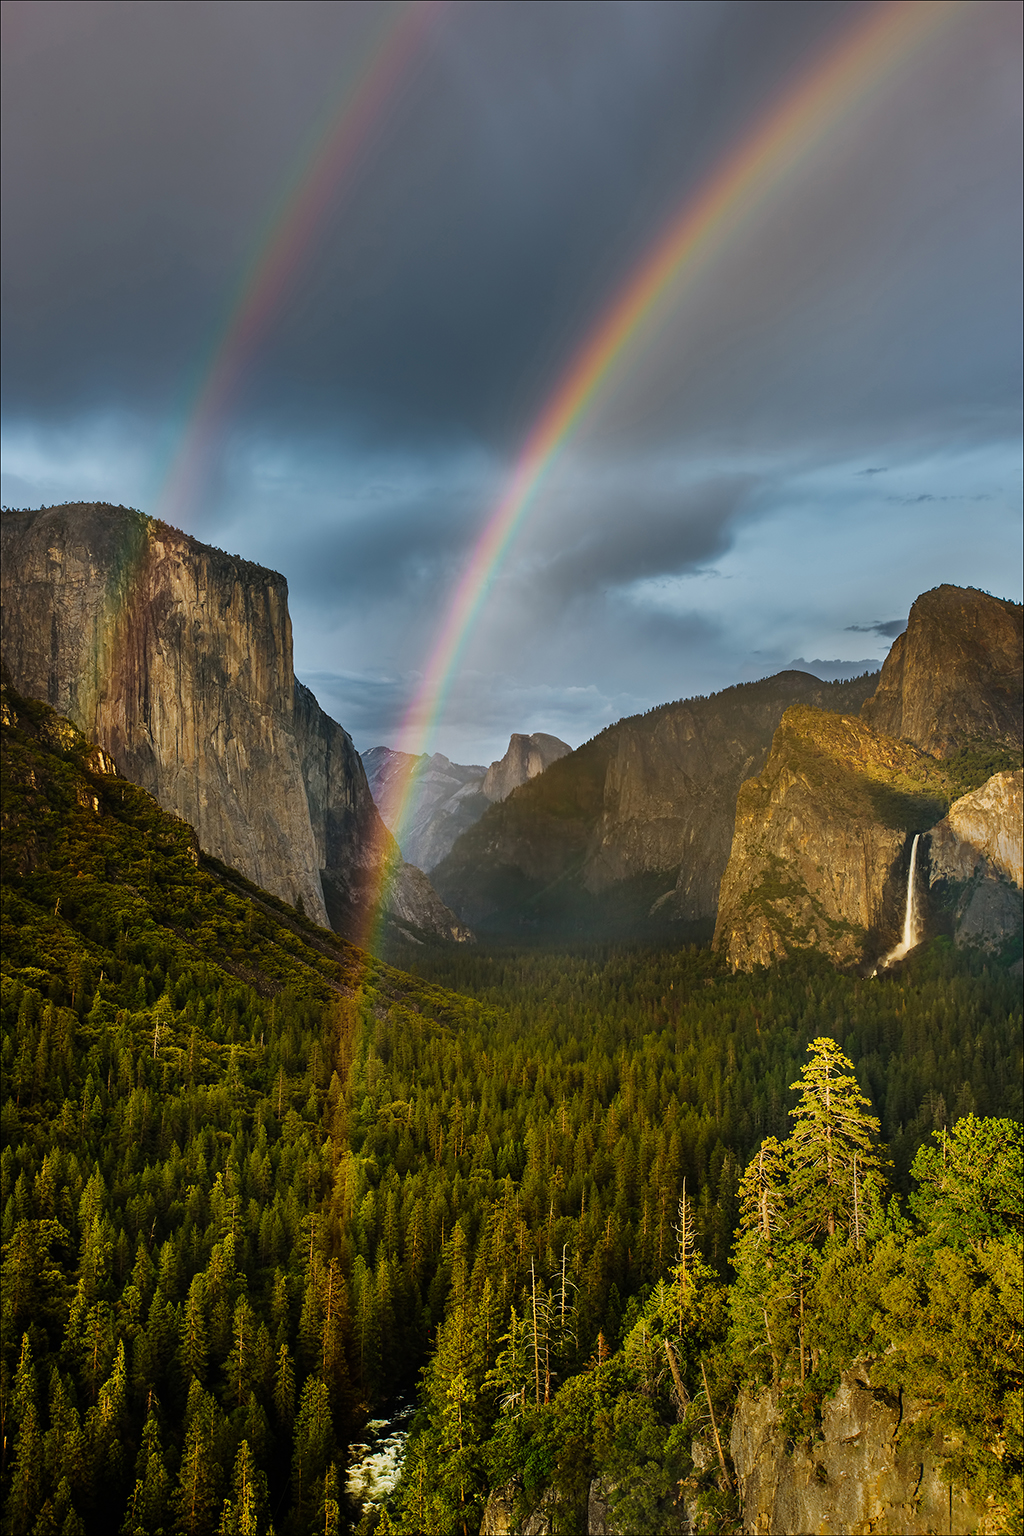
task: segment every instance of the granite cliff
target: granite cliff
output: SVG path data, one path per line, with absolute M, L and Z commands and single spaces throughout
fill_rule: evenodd
M 789 1536 L 793 1533 L 826 1531 L 841 1536 L 870 1532 L 883 1536 L 918 1536 L 947 1531 L 967 1534 L 1004 1528 L 998 1511 L 978 1506 L 939 1478 L 941 1441 L 928 1448 L 910 1449 L 900 1435 L 921 1416 L 922 1405 L 902 1394 L 871 1386 L 869 1368 L 862 1361 L 843 1373 L 839 1386 L 822 1407 L 821 1433 L 813 1442 L 793 1444 L 786 1433 L 776 1395 L 770 1389 L 757 1396 L 742 1392 L 733 1418 L 730 1448 L 743 1510 L 743 1529 L 750 1536 Z
M 949 913 L 955 941 L 991 951 L 999 950 L 1024 927 L 1022 840 L 1024 836 L 1024 770 L 995 773 L 980 789 L 956 799 L 943 819 L 930 832 L 928 851 L 929 888 L 934 906 Z
M 568 755 L 572 749 L 564 742 L 550 734 L 534 733 L 528 735 L 513 733 L 505 753 L 502 758 L 491 763 L 483 782 L 482 792 L 489 802 L 503 801 L 517 788 L 540 775 L 554 762 Z
M 149 791 L 163 806 L 195 827 L 203 849 L 322 923 L 353 932 L 392 839 L 381 823 L 352 741 L 294 678 L 286 580 L 281 575 L 208 546 L 136 511 L 96 504 L 78 504 L 5 514 L 0 525 L 2 642 L 5 663 L 18 692 L 44 700 L 110 753 L 120 772 Z M 399 873 L 394 887 L 404 909 L 419 912 L 414 926 L 437 933 L 437 900 L 416 907 L 417 874 Z M 447 937 L 461 925 L 448 913 L 439 930 Z
M 993 742 L 1020 750 L 1024 744 L 1021 703 L 1024 680 L 1024 608 L 975 589 L 943 585 L 921 595 L 912 606 L 906 631 L 894 641 L 881 672 L 877 690 L 862 708 L 863 718 L 879 732 L 910 741 L 936 757 L 944 757 L 973 741 Z
M 413 755 L 379 745 L 361 755 L 367 780 L 384 824 L 395 833 L 404 800 L 409 799 L 401 841 L 402 855 L 425 872 L 430 870 L 445 856 L 459 835 L 475 823 L 490 803 L 480 793 L 485 770 L 482 765 L 456 765 L 441 753 Z
M 788 706 L 801 701 L 828 710 L 857 710 L 874 685 L 873 677 L 829 685 L 806 673 L 786 672 L 759 682 L 737 686 L 714 696 L 680 701 L 616 723 L 490 808 L 431 873 L 439 893 L 468 923 L 497 932 L 609 933 L 666 931 L 676 936 L 709 937 L 714 922 L 719 886 L 729 856 L 737 794 L 742 781 L 764 765 L 775 729 Z
M 531 735 L 512 734 L 507 752 L 485 770 L 482 766 L 455 764 L 441 753 L 416 757 L 379 745 L 362 756 L 369 784 L 385 825 L 394 832 L 404 801 L 408 798 L 402 842 L 402 854 L 425 872 L 431 870 L 449 853 L 458 837 L 478 821 L 490 804 L 505 798 L 513 789 L 537 776 L 552 762 L 568 754 L 572 748 L 554 736 L 538 733 Z

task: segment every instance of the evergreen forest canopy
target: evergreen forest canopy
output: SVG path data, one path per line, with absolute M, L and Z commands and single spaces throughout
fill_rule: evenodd
M 937 940 L 895 974 L 863 981 L 810 957 L 757 977 L 729 974 L 709 951 L 594 948 L 567 953 L 417 952 L 403 972 L 369 959 L 199 852 L 191 830 L 126 781 L 66 721 L 4 689 L 2 1376 L 4 1530 L 26 1533 L 233 1532 L 478 1531 L 488 1490 L 510 1485 L 522 1511 L 548 1496 L 553 1529 L 575 1530 L 586 1483 L 607 1477 L 620 1529 L 679 1529 L 679 1485 L 710 1530 L 734 1528 L 726 1429 L 739 1388 L 777 1383 L 794 1437 L 814 1431 L 821 1402 L 853 1357 L 873 1355 L 894 1384 L 930 1403 L 920 1431 L 943 1436 L 946 1476 L 1007 1512 L 1020 1492 L 1021 1025 L 1019 987 L 1005 969 Z M 368 1417 L 418 1386 L 420 1403 L 401 1484 L 385 1507 L 351 1511 L 344 1496 L 346 1451 Z M 822 1081 L 839 1116 L 822 1115 Z

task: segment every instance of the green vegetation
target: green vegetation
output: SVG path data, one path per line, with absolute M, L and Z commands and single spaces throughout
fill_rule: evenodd
M 2 1376 L 4 1530 L 31 1533 L 344 1531 L 344 1450 L 367 1416 L 421 1380 L 421 1404 L 402 1485 L 379 1529 L 477 1530 L 487 1490 L 512 1481 L 523 1506 L 550 1491 L 566 1524 L 592 1475 L 608 1477 L 621 1524 L 672 1530 L 680 1481 L 723 1531 L 733 1516 L 717 1450 L 741 1379 L 799 1382 L 799 1345 L 784 1328 L 771 1356 L 742 1310 L 749 1190 L 740 1175 L 763 1143 L 778 1161 L 779 1214 L 771 1236 L 791 1269 L 800 1251 L 807 1297 L 825 1297 L 823 1276 L 881 1262 L 877 1309 L 827 1310 L 803 1339 L 805 1386 L 792 1411 L 810 1418 L 846 1350 L 884 1338 L 912 1386 L 930 1305 L 969 1306 L 970 1285 L 995 1299 L 972 1325 L 983 1331 L 1014 1290 L 1004 1259 L 1008 1182 L 999 1137 L 969 1115 L 1021 1118 L 1020 991 L 1005 972 L 939 943 L 913 956 L 899 977 L 862 981 L 811 957 L 755 979 L 727 974 L 708 951 L 592 948 L 569 953 L 415 950 L 416 978 L 370 960 L 197 852 L 191 830 L 103 767 L 72 727 L 6 692 L 17 722 L 4 728 Z M 808 1045 L 827 1033 L 853 1065 L 830 1059 L 855 1125 L 839 1128 L 831 1185 L 809 1177 L 824 1131 L 809 1108 L 791 1137 L 790 1109 Z M 963 1444 L 955 1475 L 1000 1490 L 984 1352 L 975 1348 L 978 1396 L 934 1406 Z M 857 1150 L 865 1230 L 850 1250 L 849 1149 Z M 881 1180 L 915 1199 L 908 1217 L 881 1205 Z M 978 1154 L 960 1151 L 965 1126 L 978 1124 Z M 934 1128 L 947 1128 L 947 1160 L 937 1169 Z M 997 1367 L 1012 1387 L 1012 1336 Z M 951 1333 L 933 1379 L 958 1347 Z
M 13 1532 L 265 1531 L 271 1518 L 278 1532 L 340 1529 L 337 1458 L 371 1398 L 359 1355 L 366 1285 L 346 1243 L 348 1072 L 353 1038 L 395 1006 L 423 1010 L 445 1029 L 467 1009 L 371 961 L 196 851 L 193 833 L 135 786 L 98 771 L 104 762 L 66 721 L 4 689 L 2 1294 L 0 1376 L 5 1530 Z
M 954 799 L 981 787 L 993 774 L 1020 769 L 1024 764 L 1024 756 L 1021 752 L 997 743 L 981 741 L 961 748 L 955 753 L 943 760 L 943 768 L 949 777 L 951 790 L 951 798 Z
M 525 1031 L 532 1012 L 558 1040 L 560 1020 L 636 1013 L 623 1063 L 659 1063 L 646 1081 L 664 1087 L 649 1098 L 625 1093 L 619 1141 L 646 1127 L 648 1104 L 670 1137 L 680 1120 L 672 1068 L 695 1069 L 699 1101 L 716 1104 L 723 1147 L 759 1148 L 735 1190 L 718 1185 L 710 1211 L 699 1156 L 676 1165 L 669 1252 L 643 1255 L 644 1224 L 661 1170 L 641 1171 L 626 1267 L 617 1271 L 615 1299 L 629 1298 L 621 1313 L 607 1304 L 596 1334 L 579 1225 L 564 1215 L 539 1264 L 519 1267 L 520 1285 L 502 1311 L 487 1263 L 458 1285 L 461 1312 L 450 1309 L 424 1378 L 423 1405 L 393 1518 L 401 1531 L 476 1530 L 488 1488 L 505 1488 L 519 1517 L 545 1503 L 553 1531 L 578 1531 L 591 1479 L 603 1478 L 622 1529 L 679 1531 L 679 1494 L 708 1530 L 731 1531 L 738 1517 L 727 1453 L 727 1431 L 739 1388 L 776 1388 L 792 1436 L 817 1434 L 821 1404 L 854 1359 L 874 1358 L 872 1380 L 923 1400 L 924 1410 L 906 1437 L 928 1439 L 957 1485 L 1009 1515 L 1019 1498 L 1021 1463 L 1021 1104 L 1015 1083 L 1006 1099 L 994 1080 L 955 1087 L 980 993 L 993 984 L 1007 1010 L 994 1055 L 1020 1061 L 1020 1018 L 1009 981 L 967 964 L 939 941 L 895 982 L 863 983 L 807 963 L 779 968 L 765 985 L 716 975 L 706 956 L 582 952 L 573 957 L 478 953 L 421 960 L 423 974 L 448 978 L 483 998 L 502 996 Z M 687 1032 L 665 1029 L 678 990 Z M 722 1212 L 738 1233 L 732 1253 L 722 1253 Z M 911 1193 L 909 1215 L 886 1198 L 893 1187 Z M 829 1020 L 833 1036 L 815 1038 L 815 1021 Z M 978 1119 L 975 1105 L 1014 1118 Z

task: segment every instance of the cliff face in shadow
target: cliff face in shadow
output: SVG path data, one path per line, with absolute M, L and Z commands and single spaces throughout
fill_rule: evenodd
M 206 851 L 319 921 L 349 931 L 391 837 L 381 823 L 350 739 L 294 678 L 286 581 L 278 574 L 216 550 L 137 512 L 100 505 L 74 505 L 4 515 L 2 522 L 2 643 L 5 662 L 18 692 L 47 701 L 111 754 L 121 772 L 194 827 Z
M 393 831 L 402 816 L 402 854 L 422 870 L 430 871 L 450 850 L 459 835 L 474 825 L 490 803 L 480 792 L 486 770 L 482 765 L 457 765 L 441 753 L 413 755 L 378 745 L 361 756 L 371 791 L 385 825 Z
M 536 733 L 532 735 L 512 734 L 507 752 L 485 770 L 482 766 L 456 764 L 441 753 L 416 757 L 384 746 L 373 747 L 362 758 L 375 802 L 386 825 L 394 832 L 401 817 L 402 854 L 424 871 L 430 871 L 446 857 L 459 837 L 477 822 L 491 803 L 506 798 L 513 789 L 539 775 L 554 761 L 572 751 L 567 744 L 550 735 Z
M 742 781 L 764 765 L 775 729 L 788 705 L 802 701 L 826 709 L 857 710 L 875 683 L 873 677 L 832 685 L 801 672 L 788 672 L 704 698 L 681 701 L 617 723 L 491 807 L 431 873 L 441 896 L 469 923 L 498 932 L 584 933 L 700 929 L 708 936 L 715 917 L 719 886 L 730 853 L 737 792 Z
M 1020 749 L 1023 744 L 1021 694 L 1024 683 L 1024 608 L 974 589 L 943 585 L 920 596 L 912 607 L 906 631 L 894 643 L 883 666 L 877 690 L 860 711 L 865 721 L 878 731 L 907 740 L 935 756 L 944 757 L 975 740 L 982 740 Z
M 929 842 L 929 884 L 935 900 L 950 911 L 955 941 L 995 952 L 1020 933 L 1024 921 L 1022 839 L 1024 832 L 1024 770 L 995 773 L 981 788 L 955 800 L 946 816 L 931 831 Z

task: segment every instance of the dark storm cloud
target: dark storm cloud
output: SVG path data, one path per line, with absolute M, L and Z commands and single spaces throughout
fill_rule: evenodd
M 814 41 L 841 20 L 845 7 L 619 4 L 529 6 L 490 4 L 454 6 L 442 16 L 348 181 L 339 187 L 262 338 L 238 405 L 286 428 L 347 413 L 372 433 L 436 431 L 513 440 L 537 409 L 543 393 L 664 218 L 734 130 Z M 184 388 L 223 319 L 240 273 L 317 116 L 379 18 L 380 6 L 103 4 L 11 6 L 5 61 L 5 374 L 9 410 L 69 410 L 100 397 L 162 404 Z
M 668 465 L 653 468 L 632 461 L 625 465 L 596 467 L 589 477 L 572 481 L 571 499 L 563 506 L 556 502 L 550 530 L 539 529 L 523 565 L 523 578 L 545 599 L 563 601 L 589 592 L 626 587 L 643 579 L 691 572 L 728 549 L 752 482 L 747 477 L 725 475 L 704 484 L 678 485 Z
M 848 631 L 867 633 L 876 633 L 883 637 L 892 639 L 903 633 L 907 626 L 907 620 L 878 621 L 867 624 L 851 624 L 844 627 Z
M 410 599 L 415 593 L 433 589 L 457 570 L 467 537 L 467 517 L 463 508 L 452 508 L 448 499 L 426 494 L 413 505 L 383 506 L 377 516 L 298 529 L 290 550 L 289 580 L 307 602 L 364 606 L 384 597 Z

